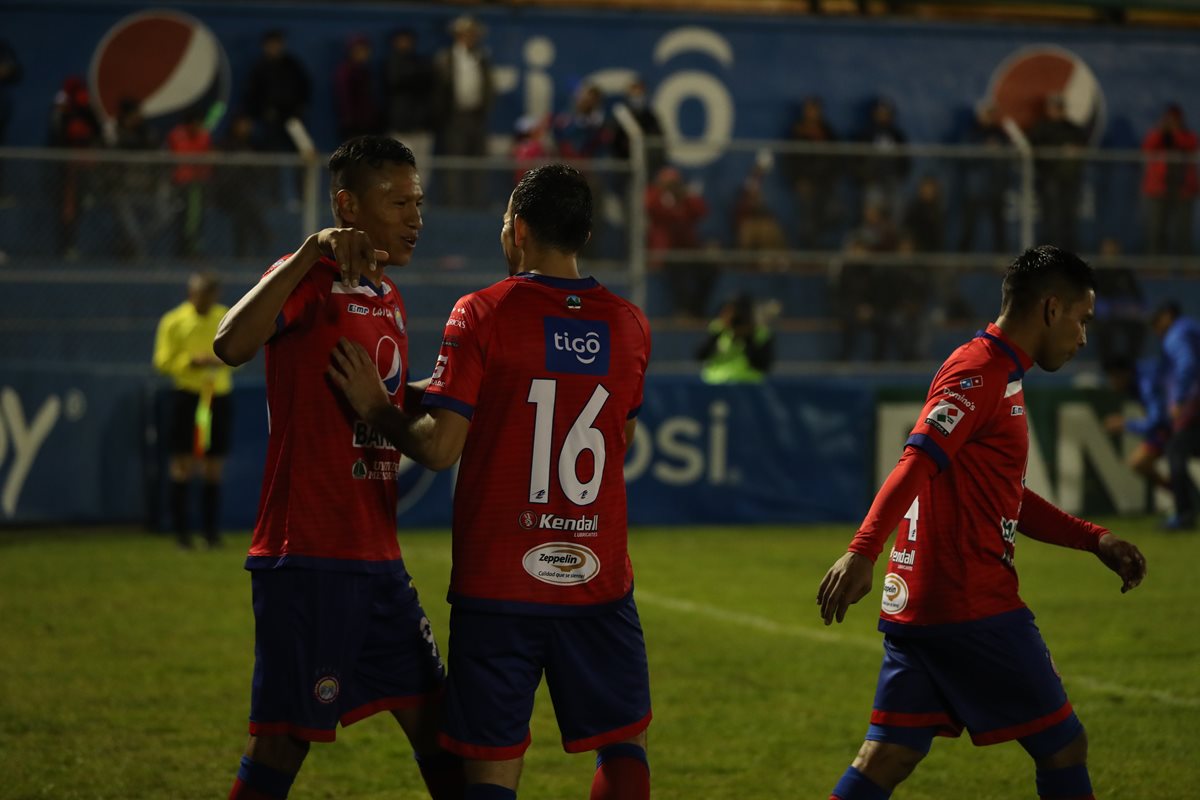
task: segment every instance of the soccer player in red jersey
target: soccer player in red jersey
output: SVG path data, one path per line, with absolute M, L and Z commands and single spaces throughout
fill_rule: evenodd
M 1022 380 L 1034 363 L 1050 372 L 1062 367 L 1086 342 L 1086 327 L 1094 312 L 1094 270 L 1072 253 L 1044 245 L 1021 254 L 1006 271 L 999 318 L 952 354 L 933 379 L 925 404 L 898 463 L 884 483 L 849 548 L 822 579 L 817 598 L 825 624 L 842 621 L 848 607 L 870 591 L 874 563 L 890 534 L 900 525 L 883 584 L 880 630 L 884 633 L 884 657 L 865 743 L 832 793 L 837 800 L 883 800 L 929 751 L 934 735 L 957 736 L 967 727 L 976 746 L 1017 739 L 1035 761 L 1039 797 L 1078 800 L 1093 797 L 1086 761 L 1087 741 L 1030 611 L 1020 599 L 1014 561 L 1016 533 L 1061 546 L 1090 551 L 1123 579 L 1122 593 L 1136 587 L 1147 572 L 1140 550 L 1105 529 L 1060 511 L 1023 486 L 1029 444 Z
M 536 688 L 544 671 L 567 752 L 598 751 L 592 800 L 643 800 L 650 795 L 645 733 L 651 718 L 646 650 L 632 593 L 623 462 L 635 429 L 650 348 L 650 333 L 644 314 L 578 271 L 576 255 L 590 236 L 592 200 L 585 178 L 575 169 L 558 163 L 527 172 L 512 193 L 500 237 L 511 277 L 459 300 L 450 316 L 421 414 L 408 414 L 388 403 L 367 352 L 359 344 L 341 343 L 329 371 L 360 415 L 420 463 L 442 470 L 462 458 L 454 501 L 451 648 L 443 747 L 466 758 L 467 800 L 511 800 L 516 797 Z
M 381 711 L 390 711 L 406 732 L 431 795 L 438 800 L 462 796 L 461 762 L 436 744 L 444 670 L 431 630 L 403 562 L 396 536 L 398 450 L 355 414 L 324 376 L 330 350 L 342 337 L 366 348 L 388 404 L 405 404 L 408 352 L 404 308 L 395 285 L 382 274 L 386 265 L 407 265 L 422 228 L 422 187 L 411 150 L 391 138 L 365 135 L 345 142 L 330 159 L 332 207 L 338 226 L 310 235 L 297 252 L 279 260 L 223 318 L 213 349 L 228 365 L 244 364 L 265 343 L 269 439 L 259 511 L 246 567 L 251 573 L 256 636 L 248 745 L 230 799 L 285 798 L 312 742 L 334 741 L 337 724 L 347 725 Z

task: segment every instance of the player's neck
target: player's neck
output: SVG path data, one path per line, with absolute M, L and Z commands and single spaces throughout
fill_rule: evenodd
M 522 263 L 520 271 L 554 278 L 577 279 L 581 278 L 575 256 L 555 253 L 542 253 L 536 258 L 525 258 Z
M 1001 314 L 994 323 L 1016 347 L 1026 354 L 1032 354 L 1038 351 L 1039 338 L 1041 333 L 1037 326 Z

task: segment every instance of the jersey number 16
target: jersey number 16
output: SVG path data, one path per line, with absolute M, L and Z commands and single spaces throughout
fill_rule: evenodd
M 591 505 L 598 497 L 605 463 L 605 440 L 601 431 L 593 426 L 610 394 L 603 386 L 597 386 L 586 404 L 571 426 L 558 456 L 558 480 L 567 498 L 577 506 Z M 529 497 L 531 503 L 549 503 L 552 439 L 557 382 L 551 379 L 533 379 L 526 402 L 536 405 Z M 591 478 L 585 484 L 579 480 L 576 467 L 579 457 L 585 451 L 591 451 L 594 466 Z

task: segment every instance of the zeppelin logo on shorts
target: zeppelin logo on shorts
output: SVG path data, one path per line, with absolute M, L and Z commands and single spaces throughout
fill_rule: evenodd
M 935 405 L 926 418 L 925 423 L 934 427 L 944 436 L 949 436 L 962 418 L 964 412 L 956 405 L 946 400 L 942 400 Z
M 317 680 L 314 689 L 314 695 L 317 700 L 324 704 L 329 704 L 335 701 L 339 694 L 340 686 L 338 680 L 330 674 Z
M 909 596 L 909 591 L 905 580 L 900 576 L 894 573 L 888 573 L 884 579 L 881 605 L 883 613 L 892 614 L 898 614 L 906 608 Z
M 573 585 L 587 583 L 600 572 L 600 561 L 594 552 L 583 545 L 563 542 L 552 542 L 536 546 L 527 551 L 522 560 L 523 568 L 534 578 L 542 582 L 555 585 Z

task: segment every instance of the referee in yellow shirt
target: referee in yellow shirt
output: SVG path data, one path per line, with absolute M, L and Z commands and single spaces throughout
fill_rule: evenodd
M 194 470 L 199 464 L 203 477 L 202 522 L 205 537 L 210 548 L 219 544 L 218 521 L 222 467 L 230 446 L 232 370 L 214 355 L 213 344 L 218 325 L 228 308 L 217 303 L 220 287 L 215 275 L 198 273 L 188 279 L 188 300 L 163 315 L 158 326 L 153 359 L 155 369 L 172 379 L 174 389 L 168 434 L 170 490 L 169 503 L 172 522 L 180 547 L 187 549 L 192 546 L 188 526 L 188 495 Z

